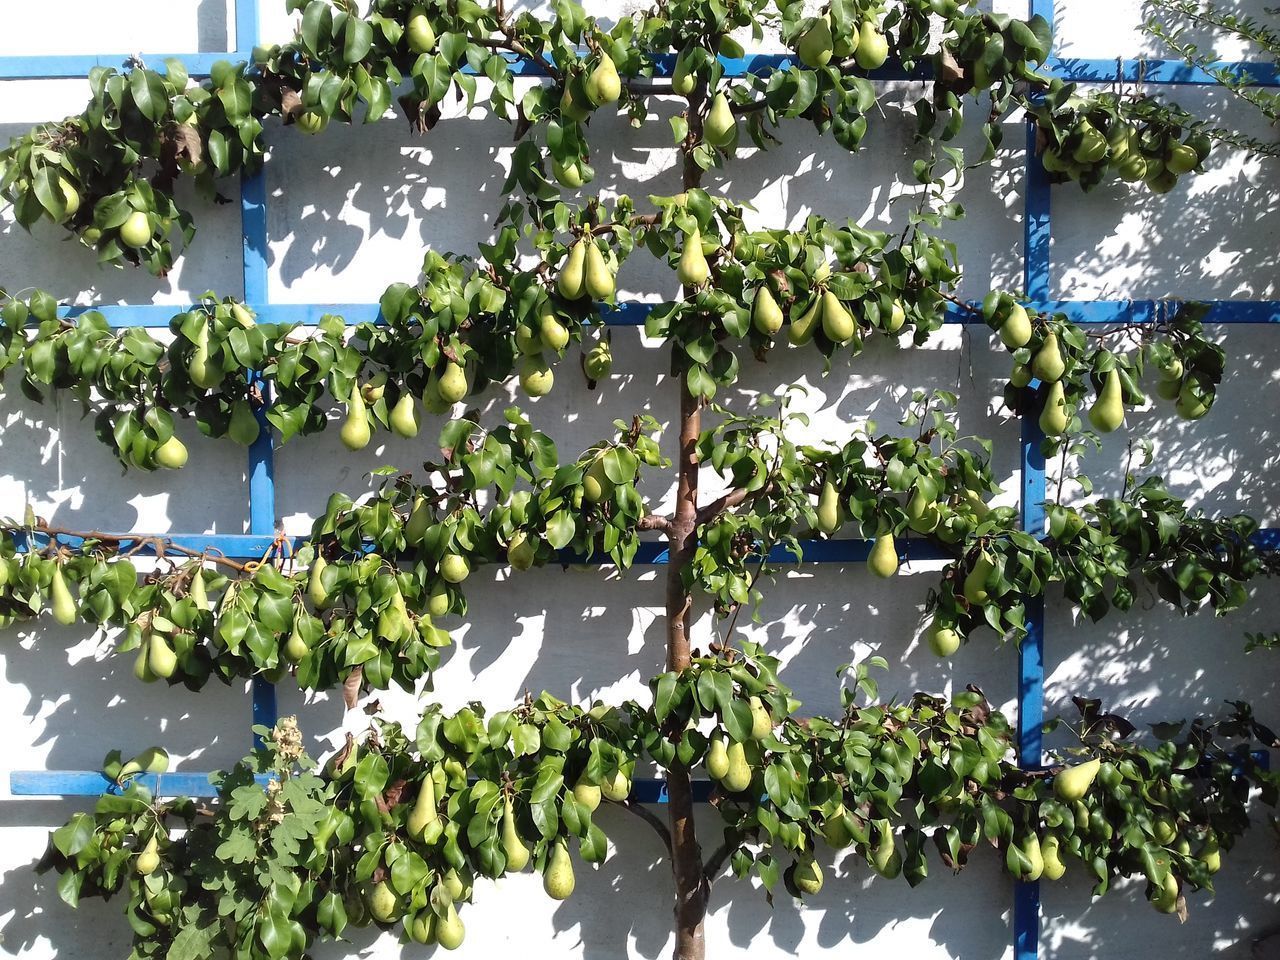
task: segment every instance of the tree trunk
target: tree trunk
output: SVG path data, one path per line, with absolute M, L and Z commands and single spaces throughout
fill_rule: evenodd
M 700 398 L 691 395 L 682 372 L 677 376 L 680 401 L 677 495 L 669 533 L 669 555 L 666 603 L 668 638 L 667 669 L 679 672 L 689 667 L 691 651 L 692 598 L 682 576 L 695 551 L 699 484 L 696 444 L 700 431 Z M 690 772 L 678 763 L 673 763 L 667 778 L 673 876 L 675 885 L 675 960 L 705 960 L 704 918 L 708 899 L 701 851 L 695 832 L 693 797 Z M 692 145 L 701 140 L 701 110 L 706 98 L 705 84 L 700 82 L 689 98 L 689 134 L 683 164 L 683 186 L 687 190 L 700 184 L 702 170 L 693 162 Z M 696 291 L 686 287 L 685 296 L 692 296 Z

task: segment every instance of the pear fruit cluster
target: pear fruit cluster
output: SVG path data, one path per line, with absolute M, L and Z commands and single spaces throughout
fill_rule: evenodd
M 559 294 L 567 300 L 575 301 L 587 298 L 598 301 L 609 301 L 616 293 L 616 282 L 614 270 L 605 258 L 598 243 L 589 236 L 582 236 L 572 244 L 558 272 L 556 283 Z
M 858 323 L 841 300 L 829 288 L 821 290 L 801 316 L 790 325 L 788 332 L 789 343 L 798 346 L 811 342 L 819 329 L 830 343 L 841 345 L 852 342 L 857 346 L 860 342 Z
M 1211 152 L 1212 144 L 1208 136 L 1196 130 L 1180 139 L 1175 129 L 1140 131 L 1129 123 L 1104 111 L 1080 117 L 1060 139 L 1055 137 L 1040 156 L 1045 170 L 1059 178 L 1079 181 L 1087 188 L 1099 182 L 1109 173 L 1127 183 L 1143 183 L 1155 193 L 1164 194 L 1172 190 L 1180 177 L 1202 169 Z
M 888 60 L 889 44 L 877 21 L 869 18 L 864 20 L 854 29 L 846 31 L 837 29 L 829 12 L 812 19 L 800 34 L 795 49 L 800 62 L 808 68 L 817 69 L 852 56 L 859 67 L 867 71 L 878 69 Z

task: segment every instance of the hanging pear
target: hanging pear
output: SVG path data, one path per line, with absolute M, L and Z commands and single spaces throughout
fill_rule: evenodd
M 452 602 L 446 585 L 442 582 L 436 582 L 433 586 L 428 598 L 427 612 L 429 616 L 437 618 L 446 616 L 452 608 Z
M 763 740 L 772 732 L 774 726 L 772 716 L 762 700 L 759 696 L 753 695 L 748 700 L 752 715 L 752 725 L 750 733 L 751 738 L 758 741 Z
M 134 862 L 134 869 L 137 874 L 144 877 L 153 874 L 160 864 L 157 835 L 153 834 L 149 839 L 143 850 L 139 852 Z
M 117 782 L 121 783 L 130 778 L 143 773 L 154 774 L 160 774 L 168 771 L 170 763 L 170 758 L 166 750 L 160 747 L 153 746 L 145 749 L 122 766 L 116 778 Z
M 1006 853 L 1006 866 L 1015 879 L 1024 882 L 1033 882 L 1041 877 L 1044 867 L 1044 863 L 1038 836 L 1034 831 L 1029 831 L 1021 840 L 1010 843 Z
M 370 887 L 366 895 L 366 902 L 371 916 L 377 921 L 383 923 L 392 922 L 398 914 L 399 903 L 395 893 L 386 880 L 382 880 Z
M 823 482 L 816 513 L 818 530 L 828 535 L 834 534 L 841 527 L 841 511 L 837 491 L 832 481 L 828 479 Z
M 822 827 L 823 836 L 827 843 L 834 849 L 843 849 L 848 847 L 854 840 L 846 822 L 847 810 L 841 802 L 831 814 L 823 818 Z
M 1066 406 L 1064 386 L 1060 380 L 1051 383 L 1045 395 L 1044 406 L 1039 419 L 1039 425 L 1042 431 L 1048 436 L 1059 436 L 1067 430 L 1069 423 L 1069 419 Z
M 151 670 L 149 663 L 149 655 L 150 645 L 149 636 L 144 635 L 135 660 L 133 671 L 135 678 L 144 683 L 154 683 L 159 679 Z
M 730 766 L 725 742 L 721 737 L 717 736 L 712 738 L 705 761 L 705 765 L 709 776 L 714 780 L 721 781 L 727 776 Z
M 437 382 L 437 390 L 442 400 L 447 404 L 451 405 L 460 401 L 467 395 L 468 387 L 464 367 L 458 363 L 450 360 L 446 362 L 444 370 L 440 375 Z
M 872 865 L 880 875 L 888 879 L 894 879 L 900 875 L 902 867 L 901 856 L 896 846 L 894 834 L 886 819 L 877 822 L 879 837 L 877 845 L 871 854 Z
M 677 268 L 677 278 L 683 286 L 700 287 L 708 281 L 710 275 L 709 266 L 703 251 L 700 231 L 696 226 L 691 232 L 685 235 L 683 248 Z
M 351 451 L 363 449 L 371 440 L 371 427 L 363 394 L 357 383 L 352 389 L 349 397 L 347 418 L 340 431 L 340 437 L 344 445 Z
M 416 402 L 412 393 L 406 388 L 402 388 L 401 395 L 394 406 L 389 417 L 389 423 L 394 433 L 406 439 L 416 437 L 420 428 L 420 422 Z
M 310 652 L 310 648 L 300 630 L 300 624 L 303 614 L 299 611 L 295 611 L 293 626 L 283 648 L 284 657 L 291 662 L 296 663 L 300 661 Z
M 422 543 L 427 531 L 434 521 L 434 509 L 426 496 L 420 494 L 416 498 L 403 530 L 406 542 L 411 545 L 418 545 Z
M 554 372 L 541 354 L 523 357 L 519 365 L 519 383 L 523 391 L 529 396 L 535 398 L 547 395 L 552 389 L 554 382 Z
M 1123 424 L 1124 416 L 1124 408 L 1121 381 L 1118 370 L 1114 368 L 1107 372 L 1103 385 L 1095 402 L 1089 410 L 1088 417 L 1091 423 L 1099 432 L 1106 433 L 1112 432 Z
M 188 364 L 187 370 L 192 383 L 203 389 L 210 389 L 218 385 L 222 380 L 221 370 L 213 365 L 210 358 L 208 324 L 202 321 L 196 332 L 193 352 Z
M 607 777 L 601 785 L 601 792 L 604 798 L 617 803 L 625 802 L 631 793 L 632 785 L 629 776 L 619 768 L 612 776 Z
M 1041 843 L 1041 850 L 1043 865 L 1042 878 L 1054 881 L 1061 879 L 1067 869 L 1061 859 L 1060 848 L 1060 841 L 1057 835 L 1049 834 Z
M 935 618 L 931 624 L 926 634 L 926 639 L 932 652 L 940 658 L 945 659 L 949 658 L 955 654 L 961 645 L 961 638 L 954 627 Z
M 506 868 L 508 872 L 517 872 L 523 870 L 530 860 L 530 851 L 521 839 L 516 829 L 513 806 L 509 798 L 504 801 L 504 810 L 502 819 L 501 838 L 504 853 L 506 857 Z
M 900 301 L 895 300 L 892 304 L 888 320 L 884 324 L 884 329 L 889 333 L 897 333 L 904 326 L 906 319 L 906 313 Z
M 921 486 L 917 485 L 907 503 L 905 509 L 909 527 L 918 532 L 927 533 L 936 528 L 940 515 L 935 502 L 926 496 Z
M 1000 325 L 998 332 L 1000 338 L 1005 347 L 1012 349 L 1017 349 L 1027 344 L 1032 336 L 1032 325 L 1026 309 L 1020 304 L 1015 303 L 1004 320 Z
M 157 446 L 153 454 L 156 465 L 168 469 L 179 469 L 187 463 L 188 457 L 187 447 L 174 434 Z
M 1042 345 L 1033 358 L 1031 364 L 1031 372 L 1035 378 L 1047 383 L 1052 383 L 1061 379 L 1065 372 L 1065 363 L 1059 345 L 1057 336 L 1054 331 L 1050 331 L 1046 337 Z
M 422 7 L 414 7 L 406 24 L 405 35 L 410 51 L 418 55 L 430 52 L 436 45 L 436 34 Z
M 585 268 L 587 245 L 585 240 L 579 239 L 570 248 L 557 277 L 557 288 L 559 293 L 568 300 L 576 300 L 585 296 Z
M 593 461 L 586 471 L 583 480 L 583 495 L 585 500 L 590 503 L 598 503 L 610 497 L 614 490 L 615 485 L 605 472 L 603 458 L 599 457 Z
M 582 361 L 584 373 L 591 381 L 598 381 L 608 377 L 611 370 L 612 360 L 609 340 L 602 340 L 586 354 Z
M 1101 761 L 1098 757 L 1066 768 L 1054 776 L 1053 785 L 1054 792 L 1058 799 L 1067 802 L 1082 800 L 1087 794 L 1101 767 Z
M 566 900 L 572 893 L 575 886 L 575 878 L 566 843 L 563 839 L 556 839 L 544 873 L 544 891 L 554 900 Z
M 876 23 L 868 19 L 862 23 L 854 56 L 858 66 L 865 70 L 876 70 L 886 62 L 889 51 L 888 41 Z
M 678 55 L 673 71 L 671 83 L 672 92 L 679 96 L 686 97 L 693 92 L 696 85 L 697 77 L 696 72 L 691 69 L 690 64 L 692 57 L 687 49 Z
M 714 147 L 726 147 L 732 144 L 737 135 L 737 122 L 727 98 L 723 92 L 718 92 L 713 100 L 704 124 L 704 139 Z
M 852 339 L 856 330 L 856 325 L 852 316 L 832 291 L 827 290 L 823 293 L 821 310 L 823 332 L 829 340 L 837 344 L 842 344 Z
M 434 780 L 429 772 L 422 780 L 418 795 L 414 805 L 406 821 L 406 827 L 410 836 L 418 840 L 422 840 L 428 825 L 439 818 L 437 807 Z
M 442 578 L 449 583 L 456 584 L 463 582 L 469 576 L 470 567 L 466 558 L 460 554 L 449 553 L 442 558 L 439 565 L 439 570 Z
M 512 537 L 508 545 L 506 553 L 509 564 L 516 570 L 524 571 L 531 568 L 536 558 L 536 549 L 523 531 L 517 531 Z
M 763 282 L 757 289 L 754 297 L 752 309 L 752 322 L 755 329 L 763 335 L 772 337 L 781 329 L 784 319 L 783 314 L 767 284 Z
M 77 607 L 64 578 L 61 565 L 54 566 L 50 587 L 50 599 L 51 611 L 55 620 L 59 623 L 65 625 L 71 625 L 76 621 L 78 614 Z
M 727 746 L 727 755 L 729 762 L 729 768 L 725 777 L 721 781 L 724 787 L 731 792 L 741 792 L 746 790 L 750 787 L 753 775 L 751 767 L 746 758 L 744 744 L 734 741 Z
M 598 245 L 593 240 L 586 245 L 584 283 L 586 292 L 593 300 L 604 301 L 613 297 L 616 289 L 615 278 Z
M 390 645 L 399 644 L 411 631 L 411 626 L 403 596 L 397 588 L 393 593 L 390 601 L 380 613 L 376 628 L 376 635 Z
M 868 557 L 868 568 L 875 576 L 887 579 L 894 576 L 898 569 L 898 554 L 894 537 L 892 533 L 885 533 L 877 537 Z
M 151 632 L 148 648 L 148 665 L 150 672 L 160 679 L 170 679 L 176 671 L 177 665 L 177 659 L 176 654 L 166 637 L 161 632 Z
M 1177 396 L 1175 407 L 1177 414 L 1185 420 L 1198 420 L 1206 414 L 1212 405 L 1213 399 L 1213 393 L 1199 393 L 1192 385 L 1196 382 L 1192 379 L 1187 379 L 1182 385 Z
M 792 322 L 788 330 L 788 338 L 790 343 L 797 346 L 805 344 L 812 340 L 814 333 L 820 322 L 821 316 L 822 297 L 816 296 L 811 304 L 805 311 L 800 318 Z
M 538 315 L 539 333 L 542 342 L 549 348 L 556 351 L 564 350 L 569 341 L 569 333 L 566 327 L 561 324 L 552 307 L 551 303 L 548 301 L 543 303 Z
M 984 550 L 979 555 L 973 566 L 967 574 L 963 583 L 963 596 L 970 605 L 980 606 L 986 604 L 990 598 L 986 587 L 994 570 L 994 565 L 989 554 Z
M 307 595 L 314 607 L 318 609 L 324 609 L 328 603 L 328 596 L 322 580 L 323 571 L 328 565 L 323 556 L 317 554 L 311 565 L 308 576 Z
M 443 948 L 451 951 L 457 949 L 463 942 L 465 935 L 465 929 L 454 903 L 449 903 L 446 908 L 445 916 L 437 919 L 434 930 L 436 941 Z
M 202 568 L 197 568 L 192 577 L 188 592 L 188 596 L 199 611 L 207 611 L 209 607 L 206 583 L 203 576 Z
M 793 882 L 798 889 L 806 894 L 815 895 L 821 891 L 823 884 L 823 874 L 819 865 L 812 857 L 805 857 L 796 862 L 792 877 Z
M 253 411 L 251 404 L 247 400 L 241 399 L 233 402 L 228 427 L 228 435 L 232 440 L 245 447 L 251 446 L 259 437 L 261 428 L 258 420 Z
M 600 806 L 602 795 L 601 788 L 587 779 L 585 772 L 575 784 L 573 788 L 574 797 L 577 802 L 587 808 L 589 812 L 593 812 Z
M 834 42 L 829 15 L 817 17 L 812 26 L 800 37 L 796 50 L 800 60 L 805 66 L 816 69 L 825 66 L 832 58 L 834 51 Z
M 1197 858 L 1201 861 L 1211 875 L 1219 872 L 1221 865 L 1220 845 L 1215 836 L 1210 834 L 1197 854 Z
M 602 106 L 617 101 L 621 93 L 621 80 L 614 61 L 608 53 L 602 51 L 600 61 L 587 77 L 584 86 L 587 95 L 595 105 Z

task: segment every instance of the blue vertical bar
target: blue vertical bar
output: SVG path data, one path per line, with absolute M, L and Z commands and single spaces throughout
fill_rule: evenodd
M 1026 635 L 1018 649 L 1018 753 L 1020 766 L 1034 769 L 1042 764 L 1042 731 L 1044 715 L 1044 604 L 1042 595 L 1026 599 Z M 1051 191 L 1047 174 L 1036 153 L 1036 127 L 1028 122 L 1024 214 L 1024 287 L 1028 299 L 1044 301 L 1050 299 L 1051 277 Z M 1037 537 L 1044 533 L 1046 488 L 1045 465 L 1041 444 L 1044 438 L 1034 411 L 1026 411 L 1021 423 L 1021 527 Z M 1035 960 L 1039 955 L 1040 923 L 1040 892 L 1038 882 L 1015 884 L 1014 907 L 1014 960 Z M 1030 0 L 1030 16 L 1041 15 L 1052 25 L 1054 21 L 1054 0 Z
M 241 177 L 243 300 L 258 310 L 268 302 L 266 189 L 264 172 Z M 249 533 L 256 535 L 275 534 L 276 514 L 274 475 L 274 440 L 263 405 L 257 412 L 261 428 L 257 441 L 250 447 L 248 457 L 249 491 Z M 235 29 L 236 49 L 241 52 L 251 51 L 258 43 L 258 0 L 235 0 Z M 254 725 L 273 727 L 278 717 L 275 686 L 260 678 L 252 680 L 252 716 Z M 254 378 L 264 393 L 264 401 L 269 402 L 262 380 L 255 373 Z M 255 747 L 260 742 L 255 735 Z

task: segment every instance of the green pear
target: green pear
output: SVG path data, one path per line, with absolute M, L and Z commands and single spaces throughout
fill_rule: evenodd
M 1038 835 L 1033 831 L 1029 831 L 1016 845 L 1011 843 L 1006 855 L 1006 864 L 1011 874 L 1020 882 L 1034 882 L 1043 874 L 1044 864 Z
M 566 259 L 557 276 L 557 287 L 559 294 L 569 300 L 581 299 L 585 294 L 585 267 L 587 244 L 585 240 L 579 239 L 570 247 Z
M 554 382 L 554 372 L 541 354 L 522 358 L 519 365 L 519 383 L 523 391 L 529 396 L 535 398 L 547 395 L 552 389 Z
M 188 592 L 189 597 L 198 610 L 207 611 L 209 607 L 206 583 L 203 576 L 202 568 L 197 568 L 191 580 Z
M 895 539 L 892 533 L 886 533 L 877 537 L 868 557 L 867 566 L 871 573 L 880 578 L 889 578 L 894 576 L 898 569 L 898 554 Z
M 452 602 L 446 585 L 442 582 L 436 582 L 433 586 L 428 598 L 427 611 L 430 617 L 444 617 L 449 613 L 452 607 Z
M 134 869 L 137 874 L 144 877 L 151 875 L 160 865 L 157 836 L 153 834 L 148 841 L 143 850 L 139 852 L 134 862 Z
M 788 330 L 788 341 L 793 345 L 799 346 L 811 341 L 821 319 L 822 297 L 816 295 L 813 301 L 800 318 L 792 322 Z
M 203 389 L 211 389 L 219 384 L 222 378 L 222 371 L 211 363 L 209 347 L 209 328 L 203 321 L 195 333 L 194 350 L 188 364 L 188 375 L 195 385 Z
M 145 212 L 139 210 L 135 210 L 130 213 L 125 221 L 119 228 L 120 239 L 123 244 L 134 249 L 139 249 L 147 245 L 151 241 L 153 234 L 152 222 Z
M 469 898 L 468 886 L 456 868 L 451 868 L 444 875 L 442 879 L 445 890 L 448 894 L 450 899 L 455 902 Z
M 1009 384 L 1016 388 L 1022 388 L 1028 386 L 1032 379 L 1032 375 L 1028 366 L 1023 364 L 1015 364 L 1009 378 Z
M 978 606 L 984 605 L 991 599 L 986 587 L 995 568 L 990 556 L 986 551 L 982 551 L 964 579 L 962 593 L 968 604 Z
M 874 22 L 867 20 L 862 23 L 855 52 L 855 59 L 859 67 L 865 70 L 874 70 L 882 66 L 888 58 L 889 46 L 887 39 L 879 28 Z
M 403 640 L 410 634 L 412 626 L 408 616 L 403 596 L 397 588 L 393 594 L 390 603 L 380 612 L 376 628 L 376 635 L 387 643 L 393 645 Z
M 420 494 L 416 498 L 403 529 L 404 536 L 407 544 L 418 545 L 422 543 L 428 530 L 435 520 L 435 513 L 432 504 L 425 495 Z
M 152 674 L 161 679 L 170 679 L 176 671 L 177 665 L 177 659 L 176 654 L 165 635 L 158 632 L 151 632 L 148 648 L 148 666 Z
M 612 496 L 614 485 L 605 472 L 603 458 L 597 458 L 590 464 L 583 477 L 583 498 L 590 503 L 598 503 Z
M 822 329 L 827 338 L 837 344 L 842 344 L 852 339 L 856 330 L 856 324 L 852 316 L 832 291 L 826 290 L 822 297 Z
M 411 838 L 421 841 L 429 824 L 437 820 L 439 816 L 437 808 L 434 779 L 429 772 L 422 780 L 418 795 L 414 805 L 406 821 L 406 828 Z
M 752 695 L 748 701 L 752 715 L 752 727 L 750 733 L 751 738 L 758 741 L 763 740 L 772 733 L 774 724 L 770 712 L 760 697 Z
M 535 355 L 541 352 L 543 348 L 543 343 L 539 331 L 535 326 L 524 323 L 519 323 L 516 328 L 515 335 L 515 341 L 518 352 L 522 355 Z
M 258 438 L 260 434 L 260 425 L 249 402 L 244 399 L 233 401 L 228 428 L 228 436 L 234 441 L 245 447 L 251 446 Z
M 437 919 L 434 930 L 436 941 L 444 949 L 452 951 L 461 945 L 465 936 L 465 930 L 456 908 L 453 903 L 448 903 L 445 916 Z
M 1176 411 L 1181 418 L 1188 420 L 1198 420 L 1206 414 L 1212 405 L 1212 393 L 1199 397 L 1191 387 L 1193 381 L 1188 380 L 1181 386 L 1175 407 Z
M 1170 871 L 1165 877 L 1163 883 L 1159 888 L 1155 888 L 1153 893 L 1150 897 L 1150 902 L 1160 912 L 1166 914 L 1174 914 L 1177 910 L 1179 891 L 1178 878 Z
M 420 428 L 420 422 L 416 402 L 412 393 L 407 389 L 402 389 L 401 395 L 394 406 L 389 417 L 389 423 L 394 433 L 404 438 L 412 438 L 417 436 Z
M 926 639 L 932 652 L 940 658 L 945 659 L 949 658 L 957 652 L 961 644 L 962 639 L 954 627 L 935 618 L 926 632 Z
M 161 774 L 168 771 L 170 764 L 170 757 L 165 749 L 153 746 L 145 749 L 122 766 L 116 778 L 117 782 L 122 782 L 130 778 L 144 773 L 151 774 Z
M 841 527 L 841 510 L 837 492 L 833 482 L 828 479 L 823 484 L 819 497 L 817 512 L 817 525 L 819 530 L 828 535 L 834 534 Z
M 599 806 L 603 795 L 600 787 L 586 779 L 584 774 L 573 787 L 573 793 L 576 801 L 593 813 Z
M 1027 344 L 1032 336 L 1032 325 L 1026 309 L 1020 304 L 1015 303 L 1008 315 L 1000 325 L 998 333 L 1003 344 L 1010 349 L 1017 349 Z
M 284 657 L 291 662 L 296 663 L 302 660 L 310 651 L 309 647 L 299 628 L 300 616 L 296 613 L 293 626 L 283 648 Z
M 464 366 L 453 361 L 447 361 L 444 368 L 437 381 L 437 388 L 439 395 L 444 402 L 451 405 L 460 401 L 467 395 L 468 387 Z
M 54 565 L 50 588 L 50 604 L 52 615 L 57 622 L 64 625 L 70 625 L 76 622 L 78 615 L 78 609 L 64 578 L 61 565 Z
M 815 895 L 821 891 L 824 879 L 821 868 L 812 857 L 806 857 L 796 862 L 792 877 L 796 887 L 803 893 L 810 895 Z
M 1083 120 L 1077 125 L 1075 132 L 1079 137 L 1079 143 L 1073 152 L 1073 158 L 1077 163 L 1089 165 L 1099 162 L 1106 156 L 1108 148 L 1107 139 L 1087 120 Z
M 832 58 L 834 51 L 834 44 L 829 16 L 824 15 L 817 18 L 812 25 L 800 38 L 796 48 L 799 58 L 804 65 L 815 69 L 826 65 Z
M 588 97 L 599 107 L 617 101 L 621 93 L 621 79 L 614 62 L 608 53 L 602 52 L 599 62 L 585 80 L 584 87 Z
M 729 761 L 729 769 L 725 777 L 721 779 L 722 785 L 730 792 L 741 792 L 746 790 L 750 787 L 753 775 L 751 767 L 746 758 L 744 746 L 739 742 L 731 742 L 727 748 L 727 754 Z
M 1031 372 L 1035 378 L 1047 383 L 1055 382 L 1061 379 L 1065 372 L 1065 363 L 1059 345 L 1056 333 L 1050 330 L 1042 345 L 1032 359 L 1031 366 Z
M 429 53 L 436 45 L 436 34 L 430 22 L 422 8 L 416 7 L 412 10 L 406 25 L 405 35 L 408 46 L 413 53 L 420 54 Z
M 407 927 L 407 931 L 411 939 L 415 942 L 422 945 L 431 945 L 436 943 L 436 917 L 432 909 L 428 906 L 420 911 L 418 913 Z
M 618 770 L 601 784 L 601 792 L 604 798 L 617 803 L 625 802 L 631 793 L 632 785 L 630 779 L 622 770 Z
M 439 570 L 442 578 L 449 583 L 457 584 L 466 580 L 470 572 L 470 567 L 466 558 L 458 554 L 450 553 L 443 556 L 439 564 Z
M 941 519 L 941 512 L 936 502 L 925 495 L 921 487 L 917 486 L 914 490 L 906 505 L 905 511 L 908 518 L 908 526 L 913 530 L 920 533 L 931 533 L 936 529 Z
M 776 335 L 783 325 L 784 316 L 767 284 L 763 283 L 757 288 L 754 298 L 752 309 L 752 323 L 757 332 L 770 337 Z
M 511 538 L 506 551 L 508 563 L 516 570 L 525 571 L 532 567 L 536 558 L 536 547 L 529 540 L 524 531 L 517 531 Z
M 1205 841 L 1197 855 L 1198 859 L 1204 864 L 1211 875 L 1217 873 L 1221 867 L 1221 856 L 1218 840 L 1211 834 Z
M 524 869 L 530 859 L 530 851 L 521 839 L 516 829 L 513 806 L 509 798 L 504 803 L 504 810 L 502 819 L 501 840 L 506 860 L 506 868 L 508 872 L 518 872 Z
M 901 874 L 902 866 L 901 856 L 896 846 L 894 834 L 887 821 L 878 821 L 879 842 L 871 854 L 872 865 L 880 875 L 888 879 L 894 879 Z
M 823 819 L 822 828 L 824 839 L 834 849 L 844 849 L 851 845 L 853 838 L 846 822 L 847 811 L 841 802 L 834 811 Z
M 1201 162 L 1194 148 L 1184 143 L 1176 143 L 1170 149 L 1166 157 L 1166 170 L 1175 175 L 1183 175 L 1192 171 Z
M 615 279 L 598 245 L 593 240 L 586 245 L 584 284 L 587 294 L 594 300 L 604 301 L 613 297 L 616 289 Z
M 1184 365 L 1181 359 L 1175 355 L 1164 360 L 1158 364 L 1158 378 L 1163 381 L 1167 381 L 1180 382 L 1185 371 Z
M 556 351 L 561 351 L 566 347 L 569 341 L 569 333 L 566 327 L 561 324 L 554 311 L 550 302 L 545 302 L 540 309 L 538 317 L 540 338 L 547 347 Z
M 154 460 L 158 466 L 168 469 L 179 469 L 185 465 L 188 459 L 188 450 L 175 434 L 157 446 L 154 453 Z
M 1061 861 L 1060 841 L 1057 835 L 1051 833 L 1041 842 L 1041 851 L 1043 866 L 1041 877 L 1052 881 L 1060 880 L 1066 871 L 1065 864 Z
M 730 766 L 725 742 L 721 737 L 717 736 L 712 738 L 705 760 L 705 765 L 709 776 L 713 779 L 718 781 L 723 780 L 728 773 Z
M 1039 425 L 1042 431 L 1048 436 L 1059 436 L 1067 430 L 1070 420 L 1066 406 L 1064 386 L 1060 380 L 1051 383 L 1044 399 L 1044 406 L 1039 418 Z
M 704 124 L 704 139 L 714 147 L 726 147 L 732 144 L 737 135 L 736 120 L 727 98 L 723 92 L 718 92 L 714 98 Z
M 892 304 L 888 319 L 884 323 L 884 328 L 887 333 L 897 333 L 904 325 L 906 321 L 906 313 L 900 301 L 895 300 Z
M 683 286 L 700 287 L 708 281 L 710 275 L 709 266 L 703 250 L 701 235 L 699 229 L 695 227 L 693 231 L 685 235 L 683 247 L 677 268 L 677 278 Z
M 593 381 L 598 381 L 608 377 L 611 370 L 612 360 L 609 342 L 605 340 L 600 342 L 586 354 L 582 361 L 584 373 Z
M 358 384 L 352 389 L 348 403 L 348 412 L 347 417 L 340 431 L 340 437 L 344 445 L 351 451 L 363 449 L 371 440 L 371 427 L 363 394 Z
M 366 893 L 366 902 L 371 916 L 377 921 L 383 923 L 389 923 L 395 920 L 399 913 L 400 904 L 394 891 L 385 879 L 371 886 Z
M 575 886 L 575 878 L 566 843 L 563 839 L 556 839 L 544 873 L 544 891 L 554 900 L 566 900 L 572 893 Z
M 324 609 L 328 603 L 328 596 L 322 581 L 322 573 L 327 566 L 327 562 L 322 555 L 317 554 L 309 570 L 307 589 L 307 596 L 315 608 Z
M 590 115 L 590 107 L 594 106 L 590 102 L 581 86 L 577 77 L 567 75 L 559 106 L 561 114 L 568 120 L 579 123 L 587 120 Z M 575 94 L 575 86 L 579 88 Z
M 1099 432 L 1108 433 L 1113 431 L 1123 424 L 1124 416 L 1121 382 L 1118 370 L 1113 368 L 1105 376 L 1104 384 L 1095 402 L 1089 410 L 1088 417 L 1091 423 Z
M 1162 815 L 1156 818 L 1153 824 L 1153 832 L 1156 842 L 1163 846 L 1168 846 L 1177 838 L 1178 832 L 1175 822 L 1167 816 Z
M 1127 157 L 1116 166 L 1116 171 L 1121 180 L 1130 183 L 1136 183 L 1145 179 L 1147 172 L 1147 162 L 1141 155 L 1135 153 Z
M 671 84 L 673 93 L 679 96 L 686 97 L 693 92 L 697 81 L 697 74 L 689 68 L 691 57 L 688 51 L 682 51 L 678 56 L 673 70 Z
M 155 683 L 159 678 L 150 670 L 149 659 L 149 651 L 150 647 L 149 636 L 144 636 L 135 659 L 133 671 L 136 678 L 140 681 L 146 683 Z

